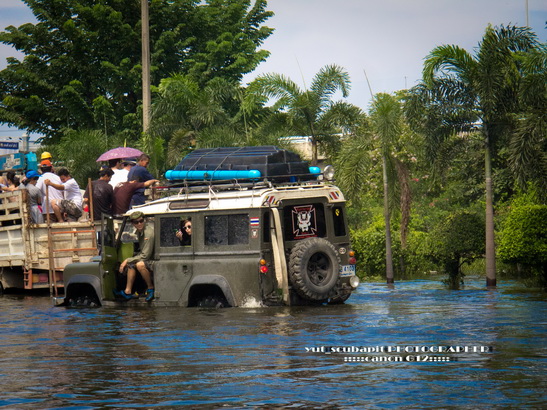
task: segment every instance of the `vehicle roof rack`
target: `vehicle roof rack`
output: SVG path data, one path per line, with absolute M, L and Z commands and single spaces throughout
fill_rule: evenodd
M 273 146 L 258 146 L 254 147 L 227 147 L 195 150 L 182 159 L 180 163 L 172 170 L 166 172 L 165 176 L 174 186 L 178 183 L 189 186 L 197 182 L 202 185 L 210 181 L 214 181 L 215 185 L 222 184 L 236 184 L 241 185 L 244 181 L 255 185 L 262 180 L 271 183 L 294 183 L 298 182 L 316 180 L 322 171 L 317 167 L 309 167 L 308 163 L 302 160 L 299 155 L 293 152 Z

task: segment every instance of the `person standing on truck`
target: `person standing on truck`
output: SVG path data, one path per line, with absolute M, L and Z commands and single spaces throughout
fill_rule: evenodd
M 65 197 L 62 201 L 52 200 L 51 202 L 56 218 L 60 221 L 77 221 L 82 215 L 82 197 L 78 183 L 70 174 L 66 168 L 61 168 L 56 172 L 63 184 L 57 184 L 47 179 L 43 182 L 47 185 L 64 192 Z
M 93 206 L 93 219 L 96 221 L 100 221 L 102 217 L 102 214 L 112 215 L 113 193 L 112 187 L 109 183 L 114 172 L 109 168 L 104 168 L 99 173 L 99 179 L 91 182 Z M 84 194 L 84 202 L 89 203 L 89 185 Z
M 133 167 L 130 171 L 128 175 L 128 181 L 137 180 L 140 182 L 146 182 L 155 179 L 150 173 L 147 168 L 150 162 L 150 158 L 147 154 L 143 154 L 138 157 L 137 161 L 137 165 Z M 131 206 L 144 204 L 145 202 L 144 188 L 139 188 L 133 194 L 131 202 Z
M 53 161 L 52 156 L 49 152 L 44 151 L 41 155 L 40 159 L 41 161 L 46 160 Z
M 113 186 L 111 187 L 114 189 L 116 185 L 114 185 L 112 181 L 114 180 L 115 181 L 116 176 L 119 172 L 123 170 L 123 163 L 121 158 L 116 158 L 118 159 L 114 159 L 108 160 L 108 165 L 113 172 L 113 175 L 110 182 L 108 183 Z
M 42 177 L 37 181 L 36 187 L 40 189 L 42 193 L 42 213 L 46 215 L 49 214 L 51 219 L 56 220 L 53 208 L 50 202 L 56 200 L 60 201 L 64 199 L 64 192 L 53 187 L 48 188 L 49 203 L 47 200 L 46 195 L 46 187 L 45 180 L 47 179 L 56 184 L 61 185 L 62 183 L 61 179 L 53 171 L 53 165 L 49 159 L 41 160 L 40 169 L 41 167 Z M 45 215 L 44 219 L 46 219 Z
M 126 158 L 122 161 L 123 168 L 116 170 L 109 184 L 115 189 L 120 184 L 128 181 L 128 174 L 131 169 L 136 163 L 134 159 Z
M 152 275 L 154 262 L 153 260 L 154 250 L 154 228 L 153 224 L 147 224 L 144 213 L 140 211 L 136 211 L 130 215 L 129 220 L 135 226 L 140 249 L 139 253 L 132 257 L 125 259 L 121 264 L 119 268 L 120 273 L 127 276 L 127 280 L 125 290 L 118 291 L 114 290 L 114 294 L 128 300 L 135 298 L 133 294 L 133 285 L 135 281 L 137 271 L 146 283 L 147 287 L 145 300 L 148 302 L 154 299 L 154 287 Z
M 131 208 L 131 202 L 134 192 L 139 189 L 145 189 L 159 181 L 155 179 L 152 179 L 145 182 L 140 182 L 136 180 L 132 180 L 127 182 L 120 183 L 114 190 L 114 196 L 113 215 L 122 215 L 126 212 Z
M 28 193 L 28 198 L 30 209 L 30 216 L 31 222 L 36 224 L 43 223 L 43 217 L 42 212 L 40 208 L 42 201 L 42 192 L 36 186 L 37 183 L 41 175 L 36 171 L 32 170 L 26 173 L 26 178 L 23 182 L 24 188 L 22 189 L 26 189 Z

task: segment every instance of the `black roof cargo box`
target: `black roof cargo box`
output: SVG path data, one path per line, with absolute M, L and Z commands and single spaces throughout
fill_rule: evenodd
M 237 171 L 254 170 L 260 171 L 262 178 L 267 178 L 279 181 L 290 181 L 296 178 L 303 180 L 316 179 L 317 175 L 311 173 L 307 162 L 302 160 L 298 154 L 275 146 L 254 146 L 252 147 L 228 147 L 204 149 L 197 149 L 186 156 L 173 170 L 178 171 L 208 171 L 231 170 Z

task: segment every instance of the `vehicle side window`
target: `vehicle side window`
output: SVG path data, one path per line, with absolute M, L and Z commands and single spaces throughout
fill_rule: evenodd
M 248 214 L 236 214 L 232 215 L 223 215 L 205 216 L 205 245 L 234 245 L 249 244 L 249 218 Z
M 176 235 L 176 232 L 180 229 L 181 221 L 181 217 L 163 217 L 160 221 L 160 247 L 178 247 L 181 245 L 179 240 Z
M 326 234 L 325 213 L 323 203 L 314 203 L 310 204 L 285 206 L 283 210 L 284 214 L 285 240 L 290 241 L 303 239 L 309 237 L 324 237 Z
M 263 242 L 265 243 L 269 243 L 271 239 L 270 224 L 270 211 L 267 211 L 263 213 L 262 222 L 263 220 L 262 226 L 263 224 Z
M 333 207 L 333 218 L 334 232 L 335 236 L 345 236 L 346 234 L 346 230 L 343 211 L 343 208 L 338 206 L 334 206 L 336 207 Z

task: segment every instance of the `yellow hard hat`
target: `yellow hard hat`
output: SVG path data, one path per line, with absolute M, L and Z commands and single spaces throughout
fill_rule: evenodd
M 52 157 L 50 153 L 48 152 L 43 152 L 41 155 L 41 160 L 47 159 L 51 159 Z

